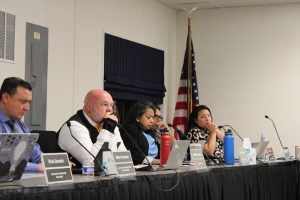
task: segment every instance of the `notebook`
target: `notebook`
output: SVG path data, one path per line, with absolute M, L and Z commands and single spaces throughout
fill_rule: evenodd
M 257 159 L 264 159 L 265 157 L 265 150 L 270 141 L 262 141 L 260 142 L 253 142 L 251 143 L 251 147 L 256 149 L 256 155 Z
M 37 133 L 0 133 L 0 182 L 16 180 L 20 179 L 23 173 L 29 158 L 32 153 L 33 148 L 38 138 L 39 134 Z
M 173 142 L 172 148 L 170 152 L 169 157 L 165 166 L 163 167 L 159 167 L 157 170 L 177 169 L 181 167 L 182 163 L 187 152 L 188 147 L 190 142 L 189 140 L 179 140 Z

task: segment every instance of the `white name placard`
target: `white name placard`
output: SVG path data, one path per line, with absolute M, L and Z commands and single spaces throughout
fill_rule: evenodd
M 119 176 L 125 176 L 136 175 L 135 169 L 133 163 L 130 151 L 123 151 L 119 152 L 113 152 L 113 154 L 117 171 Z
M 42 156 L 42 160 L 46 182 L 47 186 L 49 184 L 60 183 L 73 182 L 73 178 L 71 168 L 69 164 L 69 159 L 67 153 L 43 153 Z
M 190 145 L 190 150 L 191 164 L 197 169 L 202 169 L 207 168 L 207 167 L 203 154 L 202 150 L 203 146 L 203 144 L 201 143 L 193 143 L 191 144 Z

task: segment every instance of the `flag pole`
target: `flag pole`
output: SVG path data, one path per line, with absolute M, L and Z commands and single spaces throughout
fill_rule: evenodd
M 188 19 L 188 59 L 187 76 L 188 74 L 187 87 L 188 90 L 187 95 L 187 122 L 189 117 L 189 116 L 192 111 L 193 107 L 192 90 L 192 42 L 191 23 L 191 14 L 199 8 L 196 7 L 191 9 L 183 8 L 183 10 L 187 13 Z
M 189 115 L 192 111 L 192 59 L 191 44 L 192 46 L 191 40 L 191 36 L 190 15 L 188 18 L 188 69 L 187 67 L 188 73 L 188 79 L 187 83 L 188 93 L 187 98 L 188 102 L 187 109 L 188 111 L 187 120 L 188 122 Z
M 174 115 L 173 120 L 173 126 L 182 131 L 186 132 L 188 128 L 188 120 L 189 116 L 192 111 L 194 105 L 198 105 L 199 103 L 198 91 L 197 82 L 194 59 L 195 59 L 193 53 L 194 53 L 192 40 L 191 33 L 191 19 L 190 17 L 193 11 L 197 10 L 199 8 L 195 8 L 189 9 L 183 8 L 188 17 L 188 33 L 186 43 L 186 48 L 184 55 L 183 64 L 181 72 L 179 85 L 178 89 L 177 98 Z M 175 134 L 175 138 L 178 139 L 178 134 Z

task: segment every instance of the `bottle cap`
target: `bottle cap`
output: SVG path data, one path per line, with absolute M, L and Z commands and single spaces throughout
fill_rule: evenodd
M 169 134 L 169 130 L 166 128 L 162 129 L 160 129 L 161 134 Z
M 231 129 L 228 129 L 225 133 L 225 135 L 232 135 L 233 134 Z

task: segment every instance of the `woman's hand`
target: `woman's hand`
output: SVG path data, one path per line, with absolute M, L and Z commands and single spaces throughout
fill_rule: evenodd
M 210 122 L 206 124 L 206 129 L 209 130 L 210 134 L 216 133 L 217 129 L 217 125 L 213 122 Z
M 203 150 L 206 154 L 211 155 L 213 155 L 214 151 L 215 151 L 216 143 L 217 129 L 218 131 L 216 124 L 213 122 L 209 122 L 207 123 L 205 128 L 210 132 L 207 143 L 204 146 Z

